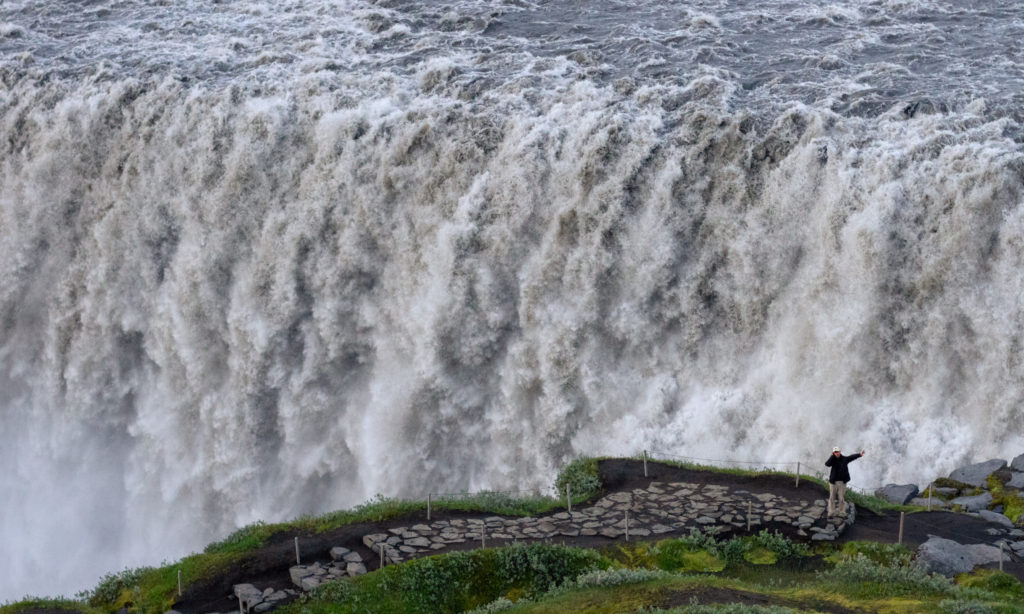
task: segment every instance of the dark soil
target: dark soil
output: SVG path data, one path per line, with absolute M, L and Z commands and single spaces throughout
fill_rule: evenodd
M 756 493 L 771 493 L 791 499 L 813 500 L 827 497 L 827 489 L 815 483 L 802 480 L 798 486 L 792 477 L 770 475 L 744 476 L 688 469 L 648 461 L 646 478 L 642 461 L 612 459 L 599 462 L 599 470 L 605 490 L 602 494 L 645 488 L 653 481 L 724 485 Z M 294 533 L 273 536 L 264 547 L 250 554 L 224 576 L 188 587 L 173 608 L 182 614 L 202 614 L 210 612 L 229 612 L 237 610 L 237 601 L 233 594 L 233 584 L 250 583 L 261 589 L 291 587 L 289 568 L 295 564 Z M 379 566 L 378 558 L 361 543 L 364 534 L 385 532 L 390 528 L 425 522 L 424 514 L 419 513 L 381 523 L 363 523 L 346 526 L 326 533 L 298 535 L 303 562 L 328 561 L 331 547 L 343 546 L 360 553 L 371 571 Z M 933 512 L 906 515 L 902 541 L 911 550 L 927 540 L 929 535 L 937 535 L 965 543 L 990 543 L 993 537 L 985 532 L 991 525 L 979 519 L 949 512 Z M 863 540 L 894 543 L 898 539 L 899 513 L 877 514 L 858 507 L 856 523 L 844 533 L 840 541 Z M 771 603 L 763 595 L 715 588 L 702 588 L 672 596 L 668 605 L 686 605 L 695 597 L 702 603 Z M 566 538 L 558 543 L 581 547 L 596 548 L 611 545 L 615 540 L 599 536 Z M 435 510 L 430 521 L 458 518 L 480 517 L 481 513 L 460 513 Z M 766 527 L 796 539 L 806 539 L 797 535 L 794 526 L 778 523 Z M 1024 565 L 1017 561 L 1005 566 L 1005 570 L 1024 581 Z M 460 545 L 439 552 L 476 548 L 478 543 Z M 829 609 L 821 604 L 824 612 L 847 612 L 851 610 Z M 498 546 L 503 542 L 490 540 L 486 546 Z

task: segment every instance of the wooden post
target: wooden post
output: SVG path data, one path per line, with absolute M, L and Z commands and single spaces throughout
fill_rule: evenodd
M 569 512 L 573 511 L 572 510 L 571 503 L 571 491 L 570 484 L 566 483 L 566 488 L 567 510 Z
M 903 530 L 904 526 L 905 512 L 901 512 L 900 515 L 899 527 L 898 536 L 898 545 L 902 545 Z
M 798 460 L 797 464 L 796 475 L 796 482 L 795 486 L 798 488 L 799 487 L 800 477 L 800 463 Z
M 301 565 L 300 554 L 299 543 L 297 535 L 294 539 L 294 543 L 296 559 L 296 565 Z
M 748 534 L 751 530 L 751 524 L 752 506 L 752 502 L 748 500 L 747 521 L 747 528 Z
M 243 601 L 240 595 L 239 597 L 238 595 L 239 611 L 240 614 L 244 614 Z
M 427 505 L 427 520 L 430 521 L 431 519 L 431 494 L 429 493 L 428 492 L 426 501 Z
M 182 573 L 180 569 L 177 571 L 178 597 L 182 596 Z
M 382 569 L 385 565 L 384 544 L 384 543 L 379 544 L 380 560 L 380 566 Z
M 647 452 L 645 449 L 643 452 L 643 461 L 644 473 L 644 477 L 648 477 L 647 456 Z

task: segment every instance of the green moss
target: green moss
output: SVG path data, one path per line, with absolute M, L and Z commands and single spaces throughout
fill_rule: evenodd
M 659 568 L 667 571 L 690 572 L 719 572 L 725 568 L 727 561 L 708 551 L 684 540 L 665 540 L 658 543 L 654 553 L 654 560 Z
M 757 565 L 772 565 L 776 563 L 778 559 L 778 557 L 775 552 L 762 547 L 757 547 L 744 553 L 743 558 L 748 562 Z

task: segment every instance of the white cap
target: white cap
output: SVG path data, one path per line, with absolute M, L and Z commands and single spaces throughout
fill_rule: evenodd
M 837 446 L 835 447 L 833 447 L 832 451 L 835 452 L 839 452 L 840 450 L 841 449 Z

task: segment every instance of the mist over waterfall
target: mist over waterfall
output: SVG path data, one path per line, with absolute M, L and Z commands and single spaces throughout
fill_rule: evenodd
M 593 3 L 361 0 L 183 2 L 154 7 L 141 0 L 9 0 L 0 5 L 0 488 L 2 494 L 0 601 L 90 589 L 102 574 L 178 558 L 244 525 L 355 506 L 375 496 L 420 498 L 432 492 L 549 488 L 560 465 L 579 455 L 634 455 L 642 450 L 737 461 L 822 463 L 832 445 L 868 450 L 850 485 L 862 491 L 890 481 L 921 483 L 962 463 L 1024 453 L 1024 130 L 1024 66 L 1008 42 L 1024 39 L 1024 8 L 993 1 L 987 12 L 936 1 L 847 3 L 608 1 Z

